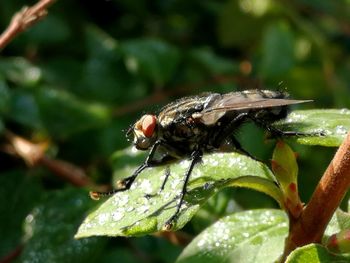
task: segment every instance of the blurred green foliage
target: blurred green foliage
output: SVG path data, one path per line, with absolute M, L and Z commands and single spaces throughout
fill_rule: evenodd
M 350 6 L 348 0 L 296 1 L 250 0 L 157 0 L 153 1 L 135 0 L 82 1 L 58 1 L 50 8 L 48 17 L 18 37 L 0 53 L 0 128 L 1 140 L 0 163 L 0 231 L 1 235 L 0 260 L 24 244 L 24 248 L 17 260 L 21 262 L 47 262 L 41 252 L 50 255 L 50 262 L 94 262 L 174 262 L 182 249 L 161 238 L 147 237 L 138 239 L 106 238 L 75 242 L 71 240 L 83 218 L 96 204 L 90 202 L 83 191 L 58 178 L 44 167 L 28 168 L 23 161 L 10 155 L 7 150 L 8 137 L 3 136 L 7 130 L 34 142 L 49 141 L 48 155 L 52 158 L 61 159 L 83 168 L 92 182 L 112 184 L 113 167 L 109 160 L 114 152 L 126 147 L 125 131 L 143 112 L 153 112 L 169 101 L 182 96 L 206 91 L 225 92 L 252 88 L 285 89 L 296 99 L 314 99 L 305 108 L 350 108 Z M 273 200 L 243 189 L 224 191 L 209 201 L 184 231 L 194 236 L 202 229 L 224 215 L 241 209 L 274 206 Z M 303 146 L 295 144 L 292 148 L 298 152 L 300 169 L 299 186 L 302 202 L 308 200 L 320 176 L 328 164 L 334 152 L 333 148 Z M 273 145 L 264 143 L 262 131 L 248 124 L 238 134 L 244 146 L 257 157 L 266 160 L 270 159 Z M 30 5 L 37 1 L 12 0 L 0 2 L 0 28 L 4 30 L 14 13 L 24 5 Z M 28 235 L 28 220 L 37 218 L 38 223 L 30 226 L 32 234 Z M 45 251 L 40 237 L 45 234 Z M 82 200 L 80 205 L 71 200 Z

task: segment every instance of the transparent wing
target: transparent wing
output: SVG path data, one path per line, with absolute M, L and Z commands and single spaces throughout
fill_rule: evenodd
M 231 93 L 225 94 L 218 98 L 212 101 L 202 112 L 202 121 L 207 124 L 213 124 L 220 118 L 228 112 L 233 111 L 249 110 L 278 107 L 309 102 L 313 100 L 295 100 L 283 98 L 268 98 L 262 97 L 261 93 L 250 93 L 248 94 L 235 92 Z
M 261 99 L 257 100 L 251 100 L 236 102 L 231 101 L 227 101 L 225 100 L 220 102 L 216 105 L 214 105 L 210 108 L 204 110 L 203 113 L 206 113 L 216 111 L 220 111 L 224 110 L 226 111 L 235 110 L 256 109 L 269 108 L 273 107 L 284 106 L 303 103 L 310 102 L 312 102 L 312 100 L 298 100 L 278 99 Z

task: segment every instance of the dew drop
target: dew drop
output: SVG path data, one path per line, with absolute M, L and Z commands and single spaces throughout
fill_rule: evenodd
M 172 181 L 171 184 L 171 188 L 175 190 L 180 183 L 180 180 L 178 179 L 176 179 Z
M 201 239 L 197 244 L 198 247 L 202 247 L 206 242 L 205 239 Z
M 246 238 L 250 236 L 249 233 L 245 232 L 244 233 L 243 231 L 242 236 Z
M 210 162 L 211 165 L 214 166 L 218 166 L 219 163 L 218 160 L 214 159 L 211 159 Z
M 130 212 L 134 210 L 135 208 L 131 206 L 131 207 L 126 208 L 125 212 L 126 210 L 126 212 Z
M 287 122 L 299 122 L 305 119 L 305 116 L 298 114 L 294 112 L 295 113 L 290 114 L 290 121 Z
M 350 114 L 350 110 L 345 108 L 344 108 L 340 110 L 340 113 L 343 114 Z
M 105 224 L 109 217 L 109 214 L 107 213 L 103 213 L 99 215 L 98 218 L 98 223 L 101 225 Z
M 127 195 L 122 195 L 121 197 L 120 195 L 119 205 L 122 206 L 126 205 L 127 204 L 129 200 L 129 196 Z
M 114 221 L 118 221 L 124 217 L 124 212 L 122 211 L 117 211 L 112 213 L 112 217 Z
M 340 134 L 343 135 L 347 134 L 348 131 L 347 130 L 343 125 L 337 125 L 335 130 L 336 134 Z
M 160 176 L 159 179 L 160 181 L 164 181 L 166 177 L 166 175 L 164 174 Z
M 208 190 L 212 188 L 213 188 L 214 184 L 215 183 L 210 182 L 206 182 L 203 187 L 203 190 Z
M 189 165 L 189 161 L 187 160 L 182 160 L 179 164 L 181 168 L 187 168 Z
M 141 206 L 136 209 L 139 214 L 142 214 L 148 211 L 150 207 L 149 205 L 145 205 Z
M 162 192 L 163 200 L 169 200 L 171 196 L 171 193 L 167 192 Z
M 195 169 L 192 174 L 192 176 L 191 174 L 192 178 L 198 178 L 202 176 L 202 173 L 199 169 Z
M 137 188 L 138 187 L 139 187 L 137 182 L 135 182 L 131 185 L 130 190 L 133 190 Z

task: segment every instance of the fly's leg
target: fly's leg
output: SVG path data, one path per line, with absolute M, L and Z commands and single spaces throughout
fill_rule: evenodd
M 217 149 L 218 148 L 223 144 L 225 140 L 229 139 L 232 144 L 237 151 L 244 154 L 253 159 L 259 161 L 258 159 L 253 156 L 241 146 L 240 142 L 232 135 L 232 134 L 236 128 L 237 129 L 248 115 L 248 113 L 244 112 L 246 113 L 241 113 L 234 118 L 223 131 L 218 134 L 215 139 L 214 145 Z
M 323 136 L 325 135 L 321 132 L 317 133 L 309 133 L 294 131 L 284 131 L 273 126 L 271 124 L 257 118 L 253 116 L 249 116 L 250 119 L 258 125 L 262 127 L 268 131 L 269 132 L 270 132 L 273 137 L 279 137 L 298 136 Z
M 241 125 L 245 118 L 247 118 L 248 114 L 248 113 L 244 112 L 246 113 L 241 113 L 236 116 L 216 137 L 213 144 L 214 147 L 219 148 L 229 136 L 231 136 L 234 131 L 235 130 Z M 235 147 L 236 146 L 237 146 L 234 141 L 232 141 Z M 239 149 L 239 147 L 242 148 L 238 142 Z
M 149 154 L 143 164 L 137 168 L 131 176 L 124 179 L 123 179 L 116 184 L 118 184 L 118 188 L 107 192 L 101 192 L 91 191 L 90 193 L 90 197 L 95 200 L 97 200 L 101 198 L 99 197 L 105 196 L 109 196 L 115 194 L 115 193 L 125 191 L 129 189 L 137 177 L 144 169 L 161 164 L 161 161 L 153 160 L 154 156 L 155 153 L 158 147 L 162 144 L 162 140 L 159 140 L 155 142 L 150 151 Z
M 162 192 L 164 190 L 165 186 L 166 183 L 170 175 L 170 169 L 168 166 L 166 169 L 165 176 L 164 180 L 162 184 L 159 192 Z
M 237 151 L 244 154 L 245 155 L 251 158 L 256 161 L 260 161 L 260 162 L 262 161 L 258 159 L 252 155 L 242 147 L 239 141 L 233 136 L 230 137 L 232 143 Z
M 147 194 L 144 196 L 148 199 L 149 199 L 157 195 L 158 194 L 160 194 L 164 189 L 167 181 L 170 175 L 170 169 L 167 165 L 166 169 L 164 177 L 165 175 L 165 177 L 159 190 L 157 194 Z
M 173 226 L 174 221 L 176 220 L 179 214 L 182 205 L 184 200 L 185 195 L 187 192 L 187 185 L 191 174 L 193 169 L 196 164 L 196 163 L 200 162 L 202 156 L 202 152 L 197 150 L 192 153 L 191 158 L 191 162 L 189 167 L 185 174 L 183 186 L 180 194 L 178 204 L 177 202 L 176 210 L 172 217 L 169 218 L 166 222 L 164 226 L 165 231 L 166 230 L 170 230 Z

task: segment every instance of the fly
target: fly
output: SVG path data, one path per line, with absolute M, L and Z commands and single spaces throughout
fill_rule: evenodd
M 98 192 L 91 192 L 92 198 L 97 199 L 101 196 L 110 195 L 122 191 L 128 190 L 137 177 L 144 169 L 163 164 L 167 161 L 186 158 L 190 159 L 190 164 L 184 176 L 184 181 L 175 213 L 165 224 L 165 229 L 170 229 L 177 218 L 187 191 L 187 185 L 192 171 L 196 164 L 200 162 L 203 154 L 208 152 L 219 151 L 230 148 L 252 157 L 249 153 L 242 148 L 234 133 L 243 123 L 250 121 L 268 131 L 275 137 L 289 136 L 310 135 L 293 131 L 283 131 L 273 126 L 272 123 L 286 117 L 290 105 L 308 102 L 312 100 L 296 100 L 288 99 L 288 94 L 284 92 L 265 90 L 247 90 L 240 92 L 232 92 L 224 94 L 214 93 L 207 93 L 196 96 L 182 98 L 171 103 L 162 108 L 158 115 L 148 114 L 142 116 L 131 128 L 128 133 L 133 133 L 133 145 L 140 150 L 149 150 L 149 154 L 145 160 L 134 172 L 131 176 L 119 181 L 118 188 L 106 193 Z M 169 175 L 168 171 L 161 188 L 162 191 Z

